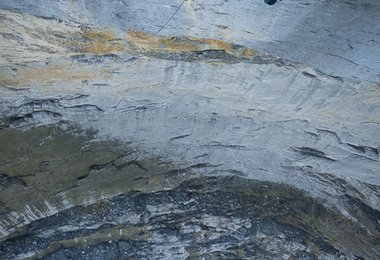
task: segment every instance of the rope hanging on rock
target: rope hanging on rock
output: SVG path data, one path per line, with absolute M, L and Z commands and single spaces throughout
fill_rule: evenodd
M 181 8 L 183 5 L 187 0 L 183 0 L 181 3 L 170 18 L 167 21 L 158 31 L 153 34 L 153 36 L 154 36 L 161 32 L 170 22 L 175 16 Z M 276 3 L 278 1 L 276 0 L 264 0 L 265 3 L 269 5 L 272 5 Z M 283 0 L 279 0 L 281 1 Z
M 155 33 L 152 35 L 154 36 L 161 32 L 169 23 L 174 17 L 176 15 L 183 5 L 187 0 L 183 0 L 182 2 L 173 14 L 161 28 Z

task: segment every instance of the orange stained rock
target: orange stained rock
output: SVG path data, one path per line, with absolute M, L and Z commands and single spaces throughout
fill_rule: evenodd
M 0 71 L 0 85 L 11 86 L 24 86 L 29 85 L 34 83 L 45 84 L 55 82 L 72 82 L 84 80 L 91 79 L 107 78 L 107 73 L 98 69 L 94 68 L 90 71 L 86 69 L 79 66 L 73 66 L 67 63 L 62 64 L 55 64 L 50 66 L 36 67 L 18 67 L 12 75 Z
M 144 32 L 136 31 L 128 31 L 126 38 L 130 47 L 135 51 L 142 52 L 162 51 L 175 52 L 187 52 L 205 50 L 222 50 L 234 56 L 251 59 L 256 53 L 254 49 L 242 47 L 229 42 L 224 41 L 217 39 L 203 38 L 199 38 L 191 36 L 176 37 L 160 36 L 154 36 Z
M 76 33 L 71 36 L 67 43 L 67 47 L 72 50 L 80 52 L 84 52 L 98 54 L 104 54 L 117 52 L 121 52 L 125 50 L 125 41 L 117 37 L 113 32 L 108 30 L 92 29 L 85 29 L 79 33 Z

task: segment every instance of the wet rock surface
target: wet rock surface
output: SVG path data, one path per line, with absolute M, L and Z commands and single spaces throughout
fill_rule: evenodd
M 380 255 L 380 119 L 379 64 L 376 58 L 379 48 L 378 4 L 373 1 L 284 1 L 270 7 L 259 1 L 228 1 L 214 2 L 186 1 L 171 24 L 161 29 L 168 17 L 163 15 L 177 7 L 170 2 L 101 1 L 51 1 L 42 5 L 40 1 L 1 1 L 0 6 L 0 224 L 0 258 L 94 259 L 136 258 L 141 259 L 378 259 Z M 247 11 L 258 20 L 245 18 Z M 153 34 L 161 28 L 160 35 Z

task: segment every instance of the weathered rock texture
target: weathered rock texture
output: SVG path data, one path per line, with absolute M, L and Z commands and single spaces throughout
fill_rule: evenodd
M 373 1 L 282 1 L 270 8 L 259 1 L 187 1 L 171 22 L 155 36 L 181 2 L 163 1 L 1 1 L 0 6 L 0 146 L 0 258 L 99 258 L 242 258 L 273 259 L 277 258 L 334 259 L 376 259 L 380 257 L 380 74 L 380 4 Z

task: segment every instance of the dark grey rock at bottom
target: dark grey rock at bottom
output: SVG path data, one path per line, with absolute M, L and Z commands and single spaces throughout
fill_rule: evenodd
M 375 227 L 380 219 L 380 213 L 371 209 L 351 197 L 346 198 L 351 205 L 351 214 L 360 219 L 360 223 L 352 221 L 337 211 L 326 208 L 319 202 L 309 197 L 304 193 L 285 185 L 249 180 L 238 177 L 204 177 L 187 180 L 171 190 L 148 193 L 132 192 L 87 206 L 79 206 L 58 213 L 45 219 L 36 221 L 1 244 L 2 258 L 23 257 L 53 259 L 190 259 L 198 258 L 205 259 L 233 258 L 238 259 L 347 259 L 375 258 L 380 254 L 376 247 L 376 238 L 379 234 L 379 230 L 372 230 L 372 235 L 368 235 L 361 229 Z

